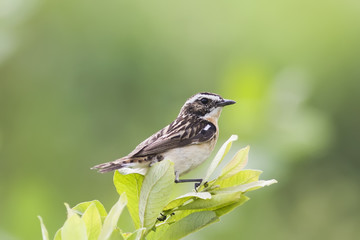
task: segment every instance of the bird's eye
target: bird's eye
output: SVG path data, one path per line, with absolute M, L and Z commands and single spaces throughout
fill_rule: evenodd
M 200 100 L 202 104 L 207 104 L 209 101 L 209 99 L 205 98 L 203 98 Z

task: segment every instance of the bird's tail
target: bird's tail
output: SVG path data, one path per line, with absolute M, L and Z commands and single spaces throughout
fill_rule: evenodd
M 99 171 L 97 172 L 104 173 L 116 170 L 127 166 L 128 161 L 126 160 L 129 160 L 125 157 L 126 158 L 121 158 L 114 161 L 100 164 L 95 166 L 90 169 L 94 169 Z

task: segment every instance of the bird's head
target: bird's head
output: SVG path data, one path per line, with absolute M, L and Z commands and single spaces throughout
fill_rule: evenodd
M 220 115 L 221 111 L 224 106 L 230 105 L 236 103 L 235 101 L 222 98 L 220 95 L 212 93 L 204 92 L 202 93 L 198 93 L 189 98 L 185 103 L 180 111 L 180 115 L 193 115 L 205 119 L 215 118 L 216 120 Z

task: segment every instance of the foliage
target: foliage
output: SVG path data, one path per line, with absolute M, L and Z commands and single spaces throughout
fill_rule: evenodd
M 114 177 L 114 184 L 120 196 L 119 200 L 112 208 L 108 214 L 102 204 L 97 200 L 81 203 L 71 209 L 66 203 L 68 217 L 63 226 L 55 235 L 54 240 L 126 240 L 136 240 L 145 239 L 149 240 L 168 239 L 179 239 L 208 225 L 218 221 L 221 216 L 228 213 L 249 200 L 245 193 L 275 183 L 277 180 L 259 181 L 260 170 L 243 170 L 248 160 L 249 147 L 241 148 L 232 159 L 222 170 L 219 176 L 209 181 L 214 172 L 230 149 L 232 142 L 238 139 L 234 134 L 222 146 L 211 163 L 203 182 L 196 190 L 170 200 L 171 192 L 174 186 L 174 167 L 171 161 L 165 160 L 153 165 L 145 176 L 136 173 L 125 175 L 115 172 Z M 126 205 L 137 231 L 130 233 L 124 233 L 117 225 L 118 219 Z M 47 231 L 40 216 L 43 240 L 49 240 Z

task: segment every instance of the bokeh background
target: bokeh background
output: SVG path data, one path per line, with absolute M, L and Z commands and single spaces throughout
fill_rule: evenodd
M 98 199 L 109 209 L 116 201 L 118 196 L 112 184 L 112 174 L 99 174 L 90 170 L 90 166 L 126 155 L 141 141 L 173 120 L 186 99 L 198 91 L 209 91 L 219 93 L 224 97 L 236 100 L 237 104 L 224 110 L 220 122 L 221 133 L 217 149 L 232 133 L 240 136 L 233 149 L 251 144 L 249 167 L 264 170 L 262 179 L 276 178 L 280 183 L 248 194 L 253 199 L 210 227 L 186 238 L 189 239 L 356 239 L 360 234 L 360 163 L 359 144 L 360 136 L 360 2 L 355 0 L 314 0 L 204 1 L 150 1 L 110 0 L 106 1 L 66 0 L 56 1 L 34 0 L 0 0 L 0 239 L 41 239 L 38 215 L 42 216 L 52 237 L 66 219 L 64 201 L 73 206 L 79 202 Z M 126 213 L 119 222 L 128 232 L 132 228 Z M 204 175 L 209 161 L 191 175 Z M 189 190 L 193 186 L 184 184 L 178 188 Z

